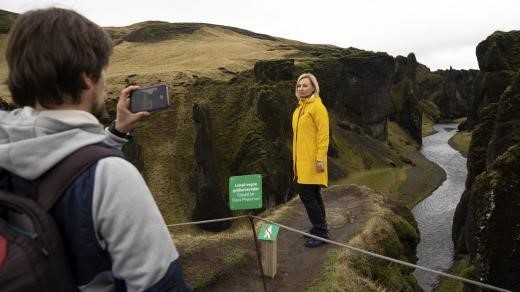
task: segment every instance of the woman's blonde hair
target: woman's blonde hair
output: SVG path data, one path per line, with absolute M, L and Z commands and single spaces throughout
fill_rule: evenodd
M 297 91 L 298 85 L 299 81 L 305 78 L 308 78 L 312 84 L 314 88 L 314 89 L 313 95 L 319 96 L 319 85 L 317 79 L 313 74 L 309 73 L 303 73 L 303 74 L 299 76 L 296 83 L 295 92 L 296 97 L 298 97 Z

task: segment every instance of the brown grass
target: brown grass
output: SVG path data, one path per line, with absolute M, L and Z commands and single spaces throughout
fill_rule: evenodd
M 315 284 L 309 291 L 393 291 L 393 289 L 386 287 L 379 282 L 369 277 L 372 273 L 373 266 L 372 259 L 362 254 L 346 249 L 338 249 L 329 253 L 325 269 L 323 280 Z M 381 197 L 374 196 L 370 205 L 366 213 L 368 219 L 364 224 L 361 231 L 347 243 L 350 246 L 364 249 L 377 254 L 384 254 L 384 248 L 381 244 L 396 232 L 387 218 L 392 218 L 397 215 L 381 206 L 382 202 Z
M 0 97 L 6 99 L 10 102 L 10 93 L 6 84 L 7 77 L 8 71 L 7 66 L 7 62 L 5 58 L 5 54 L 4 53 L 6 48 L 7 42 L 7 35 L 5 34 L 0 34 L 0 52 L 2 52 L 2 56 L 0 58 Z
M 402 167 L 398 168 L 381 168 L 360 172 L 354 173 L 345 179 L 335 183 L 339 185 L 349 184 L 364 185 L 382 193 L 386 194 L 390 197 L 395 199 L 399 196 L 401 187 L 407 178 L 406 171 L 409 167 Z
M 465 131 L 461 132 L 457 132 L 448 142 L 449 145 L 453 148 L 458 151 L 465 157 L 467 157 L 470 143 L 471 142 L 472 132 L 468 132 Z
M 295 51 L 289 50 L 272 50 L 279 44 L 274 41 L 256 39 L 221 28 L 214 28 L 204 27 L 190 35 L 183 35 L 171 40 L 154 43 L 136 43 L 124 42 L 116 46 L 109 70 L 108 75 L 113 76 L 136 74 L 156 74 L 181 72 L 205 76 L 217 79 L 226 79 L 231 76 L 222 72 L 218 68 L 223 67 L 230 71 L 237 72 L 251 69 L 257 60 L 281 58 Z
M 436 132 L 433 127 L 434 122 L 430 119 L 428 115 L 423 114 L 422 117 L 422 136 L 424 137 L 432 135 L 436 133 Z

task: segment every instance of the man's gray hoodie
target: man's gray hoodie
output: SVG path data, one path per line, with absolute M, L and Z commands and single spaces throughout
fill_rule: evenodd
M 96 165 L 92 198 L 92 219 L 98 244 L 109 253 L 112 261 L 111 272 L 99 274 L 90 282 L 78 288 L 85 291 L 106 291 L 113 288 L 113 278 L 124 280 L 128 291 L 141 291 L 149 288 L 161 280 L 167 272 L 170 265 L 179 256 L 151 193 L 141 175 L 133 165 L 120 157 L 109 157 L 100 160 Z M 0 110 L 0 167 L 28 180 L 37 178 L 67 156 L 83 146 L 103 142 L 112 146 L 119 147 L 127 141 L 107 132 L 93 115 L 84 111 L 74 110 L 47 110 L 39 112 L 29 106 L 9 112 Z

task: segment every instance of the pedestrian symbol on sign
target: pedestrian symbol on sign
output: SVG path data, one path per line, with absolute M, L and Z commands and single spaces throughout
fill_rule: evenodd
M 269 225 L 268 229 L 267 227 L 264 234 L 264 238 L 266 239 L 270 239 L 272 234 L 272 225 Z
M 260 229 L 259 233 L 258 234 L 258 239 L 262 240 L 275 241 L 277 238 L 278 233 L 279 229 L 279 226 L 275 224 L 263 224 Z

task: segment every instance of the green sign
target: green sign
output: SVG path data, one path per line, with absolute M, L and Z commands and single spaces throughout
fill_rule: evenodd
M 236 176 L 230 177 L 229 182 L 229 199 L 230 209 L 234 210 L 255 209 L 262 208 L 262 179 L 260 174 L 250 175 Z
M 275 224 L 263 224 L 260 229 L 259 233 L 258 234 L 258 239 L 263 240 L 276 241 L 279 230 L 279 226 Z

